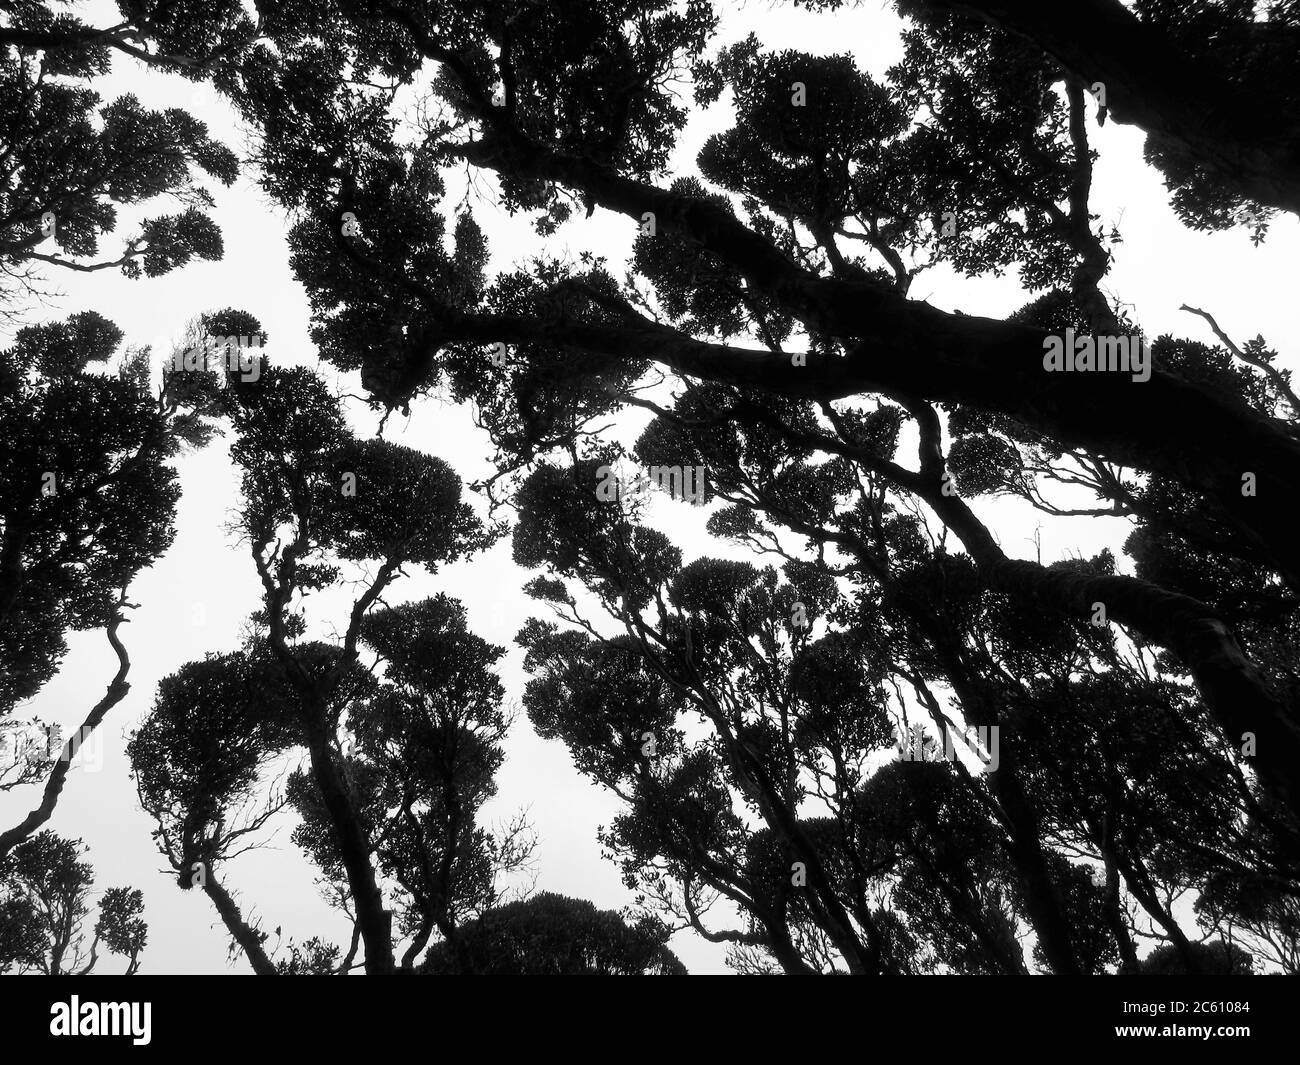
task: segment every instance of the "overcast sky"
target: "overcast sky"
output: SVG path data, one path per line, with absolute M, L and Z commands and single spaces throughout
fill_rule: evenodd
M 225 532 L 238 494 L 225 438 L 177 462 L 183 491 L 171 550 L 132 585 L 129 598 L 140 605 L 123 631 L 132 660 L 131 691 L 102 728 L 102 767 L 74 769 L 49 828 L 88 843 L 98 889 L 127 883 L 143 889 L 150 932 L 143 973 L 250 972 L 245 960 L 227 961 L 227 935 L 203 893 L 180 891 L 150 837 L 153 822 L 139 809 L 124 754 L 125 738 L 148 710 L 158 681 L 192 659 L 237 648 L 242 625 L 261 600 L 249 553 Z M 1239 343 L 1261 332 L 1293 370 L 1300 344 L 1294 264 L 1300 257 L 1300 226 L 1291 216 L 1276 220 L 1263 247 L 1253 248 L 1244 230 L 1207 236 L 1184 229 L 1170 210 L 1159 174 L 1143 162 L 1141 132 L 1109 123 L 1091 132 L 1097 163 L 1092 206 L 1106 225 L 1117 224 L 1123 238 L 1105 288 L 1121 297 L 1150 338 L 1169 332 L 1211 341 L 1205 323 L 1177 309 L 1183 302 L 1209 310 Z M 286 219 L 258 190 L 249 171 L 230 190 L 213 186 L 227 253 L 220 263 L 199 262 L 157 279 L 128 280 L 113 272 L 80 275 L 51 270 L 47 277 L 62 294 L 28 313 L 28 323 L 51 321 L 81 310 L 97 310 L 124 329 L 127 344 L 166 346 L 196 313 L 231 306 L 261 319 L 275 363 L 315 366 L 344 393 L 361 394 L 360 384 L 319 363 L 308 338 L 309 304 L 287 265 Z M 484 811 L 489 823 L 525 807 L 541 841 L 535 871 L 538 888 L 589 899 L 604 909 L 631 903 L 614 865 L 600 859 L 596 826 L 609 823 L 619 804 L 577 775 L 562 744 L 539 741 L 521 712 L 506 745 L 508 760 L 498 775 L 499 794 Z M 884 0 L 830 16 L 748 2 L 723 14 L 720 45 L 754 32 L 766 46 L 829 54 L 849 50 L 860 68 L 880 78 L 901 53 L 898 19 Z M 223 866 L 222 882 L 237 893 L 247 915 L 300 940 L 317 934 L 346 945 L 348 929 L 317 895 L 311 868 L 288 839 L 293 824 L 286 814 L 270 846 Z M 445 591 L 466 603 L 474 632 L 509 648 L 502 674 L 512 700 L 523 693 L 522 652 L 510 641 L 524 618 L 545 612 L 519 592 L 528 575 L 512 564 L 508 538 L 486 555 L 401 582 L 393 601 Z M 1107 544 L 1118 554 L 1127 526 L 1115 519 L 1046 520 L 1025 506 L 979 500 L 975 504 L 1011 555 L 1034 557 L 1034 529 L 1042 522 L 1042 561 L 1093 553 Z M 466 411 L 432 398 L 389 420 L 385 437 L 444 458 L 469 482 L 487 471 L 488 444 Z M 102 693 L 117 664 L 102 632 L 72 635 L 61 673 L 17 715 L 38 716 L 72 730 Z M 185 106 L 237 151 L 243 147 L 232 113 L 207 90 L 115 57 L 113 75 L 95 83 L 105 102 L 129 91 L 154 108 Z M 1014 277 L 972 281 L 935 269 L 919 276 L 911 295 L 947 309 L 1000 317 L 1028 300 Z M 613 275 L 621 277 L 636 225 L 599 209 L 591 219 L 574 219 L 546 242 L 549 253 L 607 255 Z M 492 201 L 492 182 L 482 178 L 472 210 L 491 242 L 493 268 L 504 269 L 540 250 L 527 220 L 510 217 Z M 671 533 L 687 558 L 733 553 L 702 533 L 707 511 L 655 498 L 649 522 Z M 694 173 L 694 158 L 707 136 L 731 123 L 726 96 L 715 107 L 693 115 L 674 160 L 674 174 Z M 723 972 L 723 948 L 680 933 L 671 945 L 692 972 Z M 36 802 L 35 788 L 0 794 L 0 824 L 8 827 Z M 154 202 L 120 215 L 119 234 L 129 233 L 136 218 L 170 209 Z M 375 432 L 377 416 L 353 402 L 354 428 L 362 435 Z M 113 4 L 91 3 L 84 7 L 87 22 L 116 22 Z M 107 957 L 98 970 L 112 972 L 119 959 Z M 450 203 L 465 191 L 451 179 Z

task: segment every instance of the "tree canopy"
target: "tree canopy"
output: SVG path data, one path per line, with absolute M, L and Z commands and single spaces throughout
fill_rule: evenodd
M 174 664 L 135 723 L 127 751 L 140 804 L 179 889 L 201 891 L 256 974 L 680 974 L 678 933 L 722 945 L 743 974 L 1240 974 L 1300 971 L 1300 573 L 1293 504 L 1300 492 L 1300 405 L 1282 355 L 1263 336 L 1236 342 L 1207 309 L 1184 305 L 1186 333 L 1156 332 L 1110 283 L 1122 229 L 1094 203 L 1099 132 L 1109 120 L 1138 127 L 1178 223 L 1203 234 L 1236 228 L 1257 247 L 1300 210 L 1300 7 L 1233 0 L 895 0 L 903 27 L 895 65 L 871 72 L 832 33 L 844 0 L 792 0 L 828 27 L 821 53 L 720 34 L 729 6 L 709 0 L 354 0 L 120 4 L 120 23 L 94 26 L 56 2 L 0 4 L 0 309 L 14 324 L 0 373 L 0 719 L 10 719 L 58 673 L 71 631 L 103 630 L 121 665 L 81 730 L 95 730 L 128 693 L 127 589 L 173 542 L 180 454 L 225 433 L 239 488 L 229 532 L 259 590 L 238 645 Z M 288 265 L 307 298 L 315 369 L 256 351 L 245 364 L 191 366 L 177 355 L 263 333 L 259 318 L 207 295 L 166 364 L 95 310 L 18 326 L 48 267 L 148 280 L 226 252 L 212 212 L 243 168 L 284 218 Z M 147 936 L 138 889 L 111 888 L 84 949 L 93 876 L 76 843 L 45 830 L 79 742 L 0 770 L 0 788 L 42 787 L 36 808 L 0 838 L 0 970 L 85 971 L 102 943 L 137 969 Z M 617 807 L 596 840 L 629 894 L 622 912 L 526 884 L 540 846 L 524 812 L 491 824 L 511 730 L 528 725 Z M 248 898 L 235 861 L 283 824 L 350 936 L 290 930 L 285 898 Z M 470 611 L 440 583 L 505 539 L 536 609 L 504 648 L 472 632 Z M 244 160 L 186 111 L 94 91 L 116 62 L 212 85 L 248 132 Z M 385 436 L 392 415 L 432 420 L 436 400 L 470 407 L 489 474 L 467 484 L 450 460 Z M 1122 524 L 1111 546 L 1020 558 L 996 522 L 1012 504 L 1044 520 Z M 942 309 L 919 295 L 926 271 L 1018 280 L 1021 306 L 999 318 Z M 627 238 L 623 262 L 565 240 L 595 214 Z M 710 549 L 691 553 L 679 537 L 687 503 L 706 508 Z M 496 237 L 498 207 L 534 235 L 523 255 Z M 117 248 L 119 213 L 164 198 L 179 210 L 133 221 Z

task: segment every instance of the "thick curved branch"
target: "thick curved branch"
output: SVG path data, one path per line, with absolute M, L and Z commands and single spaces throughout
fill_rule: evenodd
M 634 218 L 652 210 L 659 226 L 693 240 L 746 276 L 748 283 L 799 317 L 812 332 L 845 339 L 847 356 L 810 358 L 799 367 L 776 355 L 732 359 L 735 349 L 704 345 L 665 327 L 620 330 L 577 324 L 551 326 L 550 342 L 605 353 L 613 360 L 643 356 L 693 376 L 762 388 L 783 394 L 828 399 L 863 393 L 907 394 L 935 402 L 956 402 L 1006 414 L 1070 446 L 1096 451 L 1117 464 L 1165 475 L 1214 500 L 1236 527 L 1299 590 L 1300 559 L 1296 559 L 1291 501 L 1300 493 L 1300 442 L 1240 402 L 1153 367 L 1149 381 L 1136 382 L 1122 372 L 1045 372 L 1043 360 L 1048 331 L 1005 321 L 946 312 L 922 302 L 905 300 L 888 286 L 816 277 L 792 263 L 775 246 L 719 206 L 617 174 L 593 162 L 544 149 L 509 131 L 494 133 L 462 150 L 469 162 L 510 173 L 541 178 L 580 188 L 597 204 Z M 496 317 L 448 314 L 439 324 L 450 338 L 488 342 L 511 338 L 490 332 L 514 324 L 513 336 L 535 340 L 539 330 Z M 1254 473 L 1257 492 L 1248 498 L 1240 492 L 1244 473 Z
M 119 668 L 109 685 L 103 698 L 94 705 L 77 731 L 66 743 L 46 782 L 41 801 L 18 825 L 0 834 L 0 859 L 29 837 L 50 819 L 63 789 L 72 760 L 86 738 L 100 725 L 106 714 L 128 694 L 130 687 L 126 680 L 130 667 L 129 657 L 116 632 L 125 620 L 118 612 L 107 627 L 107 637 L 119 660 Z

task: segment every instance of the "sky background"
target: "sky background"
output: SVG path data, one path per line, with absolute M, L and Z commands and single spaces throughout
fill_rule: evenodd
M 150 707 L 158 681 L 204 653 L 236 650 L 246 617 L 260 605 L 260 590 L 247 549 L 226 531 L 238 496 L 226 438 L 218 438 L 205 450 L 176 461 L 182 487 L 173 546 L 129 590 L 137 608 L 122 633 L 132 659 L 131 692 L 101 727 L 99 768 L 75 767 L 48 828 L 88 843 L 98 890 L 127 883 L 143 890 L 149 931 L 143 973 L 251 972 L 245 960 L 227 958 L 228 936 L 202 892 L 182 892 L 151 841 L 152 820 L 139 808 L 124 752 L 125 740 Z M 1150 338 L 1168 332 L 1211 341 L 1206 323 L 1177 309 L 1184 303 L 1207 309 L 1238 344 L 1260 333 L 1295 370 L 1300 343 L 1294 264 L 1300 256 L 1300 222 L 1291 216 L 1274 219 L 1266 243 L 1255 249 L 1244 228 L 1217 235 L 1187 231 L 1172 214 L 1159 174 L 1143 162 L 1143 133 L 1133 127 L 1093 124 L 1089 134 L 1098 153 L 1091 208 L 1123 235 L 1105 289 L 1119 296 Z M 309 311 L 305 292 L 289 271 L 286 217 L 257 187 L 248 168 L 234 187 L 211 186 L 226 247 L 223 261 L 194 263 L 160 278 L 129 281 L 113 271 L 84 275 L 50 269 L 45 276 L 57 295 L 26 313 L 29 325 L 95 309 L 122 327 L 129 345 L 151 344 L 159 357 L 197 313 L 231 306 L 260 318 L 276 364 L 314 366 L 343 393 L 361 394 L 360 383 L 319 362 L 308 337 Z M 507 759 L 483 818 L 489 825 L 525 808 L 540 840 L 534 871 L 537 888 L 589 899 L 604 909 L 632 902 L 612 862 L 601 861 L 596 828 L 610 823 L 620 804 L 577 774 L 562 743 L 539 740 L 521 711 L 506 744 Z M 878 78 L 901 56 L 900 23 L 890 4 L 881 2 L 824 15 L 759 3 L 721 4 L 720 46 L 755 33 L 767 48 L 851 54 L 859 67 Z M 250 917 L 301 941 L 315 934 L 345 945 L 349 929 L 318 895 L 311 867 L 289 840 L 293 820 L 283 814 L 268 846 L 225 865 L 220 874 Z M 484 555 L 402 582 L 393 601 L 446 592 L 467 604 L 472 631 L 510 650 L 500 667 L 509 698 L 518 701 L 523 690 L 522 652 L 511 639 L 527 616 L 547 614 L 519 591 L 529 575 L 512 564 L 508 537 Z M 1043 562 L 1119 548 L 1128 526 L 1120 519 L 1048 519 L 1020 503 L 974 502 L 1012 556 L 1035 557 L 1033 538 L 1040 523 Z M 432 397 L 389 419 L 384 437 L 446 459 L 467 483 L 489 472 L 487 437 L 473 426 L 470 412 Z M 102 694 L 117 665 L 102 631 L 71 635 L 61 673 L 15 716 L 44 718 L 72 731 Z M 232 112 L 210 91 L 115 56 L 113 74 L 94 83 L 105 103 L 128 91 L 153 108 L 185 107 L 237 152 L 245 148 Z M 911 297 L 970 314 L 1003 316 L 1029 299 L 1014 277 L 969 280 L 938 268 L 919 275 Z M 621 276 L 637 227 L 631 219 L 601 211 L 572 221 L 544 243 L 549 255 L 575 256 L 584 249 L 608 257 L 613 275 Z M 480 175 L 471 206 L 490 241 L 492 270 L 507 269 L 542 249 L 526 218 L 510 218 L 492 199 L 493 182 Z M 654 492 L 648 522 L 668 532 L 690 558 L 734 552 L 703 533 L 708 510 L 674 503 Z M 695 173 L 694 158 L 709 135 L 731 124 L 729 96 L 695 112 L 677 147 L 672 174 Z M 671 944 L 692 973 L 724 972 L 724 948 L 683 932 Z M 0 794 L 0 824 L 11 825 L 37 802 L 36 788 Z M 121 214 L 118 235 L 129 234 L 137 218 L 171 209 L 157 201 Z M 112 4 L 89 3 L 81 17 L 100 25 L 116 21 Z M 351 402 L 355 432 L 374 433 L 379 416 Z M 447 203 L 457 203 L 465 189 L 449 175 Z M 98 971 L 116 972 L 122 959 L 106 955 Z M 634 413 L 621 428 L 630 434 L 641 419 Z M 108 238 L 104 258 L 118 245 Z

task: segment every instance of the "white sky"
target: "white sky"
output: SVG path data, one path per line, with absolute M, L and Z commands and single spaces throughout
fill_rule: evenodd
M 183 493 L 173 547 L 131 587 L 130 598 L 140 606 L 123 632 L 132 660 L 131 691 L 102 728 L 103 765 L 96 773 L 75 767 L 49 827 L 87 842 L 99 889 L 127 883 L 143 889 L 150 932 L 142 970 L 151 973 L 250 972 L 243 958 L 227 962 L 227 934 L 201 891 L 181 892 L 150 839 L 152 821 L 139 809 L 123 751 L 125 738 L 150 707 L 158 681 L 192 659 L 237 648 L 241 624 L 261 601 L 250 557 L 225 531 L 237 496 L 237 478 L 222 440 L 178 462 Z M 1300 256 L 1300 225 L 1291 217 L 1277 219 L 1264 246 L 1253 248 L 1244 229 L 1211 236 L 1185 230 L 1170 211 L 1159 174 L 1143 162 L 1141 131 L 1109 123 L 1089 132 L 1099 153 L 1092 206 L 1107 226 L 1117 222 L 1123 237 L 1106 288 L 1130 304 L 1148 337 L 1170 332 L 1211 341 L 1205 323 L 1177 310 L 1184 303 L 1208 309 L 1239 344 L 1261 332 L 1293 369 L 1300 346 L 1294 264 Z M 229 306 L 248 310 L 262 321 L 276 363 L 315 365 L 306 295 L 287 267 L 286 221 L 245 175 L 233 189 L 213 187 L 227 254 L 219 263 L 198 262 L 160 278 L 130 281 L 111 271 L 83 276 L 51 269 L 47 277 L 63 294 L 27 316 L 28 323 L 52 321 L 89 308 L 121 326 L 130 345 L 176 338 L 193 314 Z M 498 776 L 499 795 L 484 812 L 489 823 L 525 806 L 540 837 L 536 886 L 618 909 L 632 901 L 613 863 L 601 861 L 595 835 L 620 805 L 575 772 L 563 744 L 540 742 L 521 713 L 506 745 L 508 760 Z M 892 6 L 883 1 L 829 16 L 747 2 L 724 9 L 720 45 L 755 32 L 766 46 L 828 54 L 849 50 L 861 68 L 880 78 L 902 52 Z M 287 839 L 292 825 L 286 816 L 271 846 L 225 865 L 218 873 L 249 915 L 300 940 L 318 934 L 346 946 L 346 925 L 317 895 L 310 866 Z M 522 693 L 522 652 L 510 642 L 523 619 L 543 611 L 518 591 L 528 576 L 511 563 L 508 537 L 488 554 L 401 584 L 400 599 L 444 591 L 466 602 L 473 631 L 510 649 L 502 673 L 511 699 Z M 1121 545 L 1127 526 L 1118 519 L 1049 519 L 1020 504 L 977 502 L 1010 553 L 1033 558 L 1031 538 L 1041 520 L 1043 562 Z M 16 716 L 39 716 L 72 730 L 102 693 L 117 664 L 101 632 L 74 634 L 60 674 Z M 387 423 L 386 438 L 442 456 L 468 481 L 486 472 L 487 443 L 465 411 L 431 399 Z M 113 75 L 96 85 L 106 102 L 129 90 L 153 107 L 186 106 L 238 151 L 242 146 L 230 112 L 208 91 L 115 57 Z M 918 277 L 912 296 L 971 314 L 1002 316 L 1028 300 L 1014 278 L 969 280 L 936 269 Z M 592 219 L 574 219 L 546 244 L 555 255 L 589 250 L 606 256 L 618 277 L 635 233 L 634 221 L 599 210 Z M 473 207 L 491 242 L 493 268 L 505 268 L 539 249 L 528 222 L 482 200 Z M 688 558 L 731 552 L 702 533 L 706 512 L 659 498 L 652 505 L 652 523 L 671 532 Z M 709 134 L 730 124 L 726 98 L 694 116 L 678 148 L 673 174 L 694 171 L 693 158 Z M 724 948 L 681 933 L 672 945 L 691 972 L 724 972 Z M 37 801 L 36 788 L 0 794 L 0 825 L 11 825 Z M 171 209 L 156 202 L 122 214 L 118 234 L 127 233 L 134 218 Z M 90 3 L 83 17 L 100 25 L 115 21 L 112 4 Z M 357 432 L 372 432 L 377 420 L 355 404 Z M 359 381 L 341 381 L 341 392 L 361 393 Z M 108 956 L 98 971 L 113 972 L 119 960 Z M 332 366 L 319 365 L 328 380 L 338 378 Z

